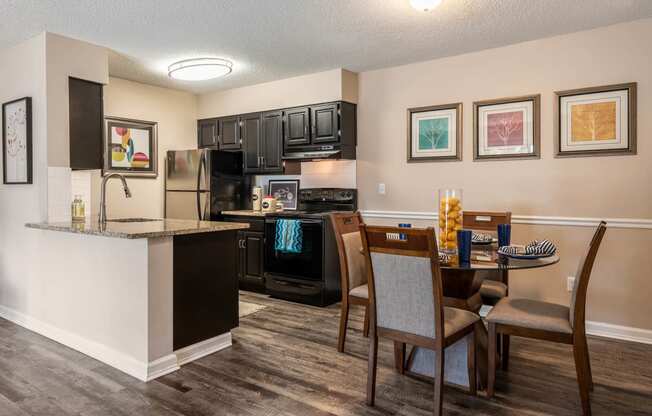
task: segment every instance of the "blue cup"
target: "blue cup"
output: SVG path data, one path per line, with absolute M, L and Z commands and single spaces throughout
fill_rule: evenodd
M 471 259 L 471 249 L 472 235 L 472 231 L 468 230 L 458 230 L 457 234 L 458 256 L 460 264 L 469 264 Z
M 500 224 L 497 226 L 498 242 L 498 246 L 501 247 L 508 246 L 510 245 L 511 235 L 511 224 Z
M 401 223 L 397 225 L 399 226 L 397 227 L 402 228 L 411 228 L 411 224 L 407 223 Z M 402 240 L 406 240 L 407 238 L 406 234 L 400 234 L 399 237 Z

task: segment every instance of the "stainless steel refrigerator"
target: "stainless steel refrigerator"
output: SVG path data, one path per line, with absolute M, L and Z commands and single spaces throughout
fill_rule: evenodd
M 251 208 L 250 194 L 251 186 L 251 178 L 243 174 L 243 157 L 242 152 L 226 152 L 206 149 L 193 150 L 168 151 L 166 161 L 165 204 L 165 217 L 172 219 L 188 219 L 219 220 L 222 211 L 247 209 Z

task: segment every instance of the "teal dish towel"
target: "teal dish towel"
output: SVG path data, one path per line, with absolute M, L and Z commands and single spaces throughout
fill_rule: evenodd
M 301 253 L 303 244 L 303 234 L 300 220 L 290 219 L 278 219 L 276 223 L 275 250 L 284 253 Z

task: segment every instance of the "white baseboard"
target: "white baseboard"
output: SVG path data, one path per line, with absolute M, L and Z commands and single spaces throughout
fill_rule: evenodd
M 150 381 L 160 377 L 178 370 L 180 366 L 178 362 L 176 354 L 172 353 L 153 361 L 148 364 L 148 370 L 147 377 L 145 381 Z
M 140 361 L 123 353 L 99 343 L 85 338 L 14 310 L 0 305 L 0 317 L 5 319 L 87 355 L 122 371 L 142 381 L 147 381 L 148 377 L 148 370 L 149 366 L 147 362 Z
M 639 343 L 652 344 L 652 330 L 617 325 L 600 322 L 590 321 L 586 321 L 586 328 L 587 334 L 624 341 L 636 342 Z
M 180 366 L 228 347 L 232 345 L 232 337 L 230 332 L 218 336 L 181 349 L 148 363 L 134 358 L 107 346 L 54 326 L 4 306 L 0 305 L 0 317 L 98 360 L 142 381 L 146 382 L 178 370 Z
M 215 337 L 189 346 L 188 346 L 174 352 L 176 356 L 178 364 L 180 366 L 231 346 L 232 344 L 232 336 L 230 332 Z

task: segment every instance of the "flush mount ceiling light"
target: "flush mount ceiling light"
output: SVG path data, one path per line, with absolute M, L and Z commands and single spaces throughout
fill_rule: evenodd
M 228 75 L 232 70 L 233 63 L 227 60 L 218 58 L 199 58 L 185 60 L 173 63 L 168 68 L 168 76 L 174 79 L 189 81 L 198 81 L 212 79 Z
M 419 11 L 427 12 L 432 10 L 438 6 L 442 1 L 443 0 L 410 0 L 410 3 L 413 8 Z

